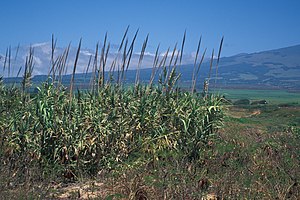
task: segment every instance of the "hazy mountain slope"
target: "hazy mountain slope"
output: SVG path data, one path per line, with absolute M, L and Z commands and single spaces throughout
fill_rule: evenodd
M 277 88 L 293 90 L 300 90 L 300 45 L 293 46 L 279 49 L 247 54 L 239 54 L 234 56 L 221 58 L 218 70 L 217 82 L 215 79 L 215 74 L 216 68 L 213 66 L 210 84 L 211 86 L 224 87 L 271 88 Z M 49 43 L 34 44 L 35 65 L 34 74 L 47 74 L 50 66 L 51 47 Z M 178 71 L 183 74 L 179 82 L 187 88 L 191 84 L 191 79 L 193 71 L 193 62 L 194 58 L 190 55 L 184 55 L 183 60 L 183 65 L 178 67 Z M 91 54 L 93 57 L 93 50 L 86 49 L 82 49 L 80 54 L 77 73 L 77 81 L 89 80 L 90 75 L 78 75 L 84 72 Z M 141 80 L 146 82 L 150 79 L 151 69 L 146 68 L 152 66 L 154 55 L 148 52 L 144 58 L 141 73 Z M 20 67 L 24 65 L 25 59 L 28 52 L 28 47 L 20 47 L 18 55 L 15 61 L 13 53 L 11 63 L 13 67 L 12 72 L 16 73 Z M 133 56 L 132 62 L 126 77 L 128 82 L 134 82 L 135 74 L 135 69 L 139 55 L 137 52 Z M 209 61 L 205 61 L 201 67 L 199 75 L 198 87 L 202 87 L 204 79 L 208 77 L 209 65 Z M 70 74 L 72 67 L 76 48 L 71 48 L 68 64 Z M 108 58 L 108 63 L 111 62 L 116 55 L 113 49 Z M 0 67 L 2 67 L 6 55 L 2 53 L 0 59 Z M 61 48 L 56 48 L 56 55 L 62 54 L 63 49 Z M 42 76 L 36 76 L 34 80 L 38 81 L 46 78 Z M 69 76 L 65 76 L 64 81 L 68 82 Z M 8 76 L 6 71 L 4 75 Z
M 48 74 L 51 64 L 52 47 L 51 43 L 46 42 L 44 43 L 39 43 L 31 45 L 34 50 L 34 68 L 33 75 L 43 75 Z M 21 66 L 24 66 L 25 60 L 27 55 L 28 55 L 30 46 L 21 46 L 17 47 L 11 47 L 11 63 L 10 77 L 16 76 Z M 76 73 L 84 73 L 89 62 L 90 57 L 94 58 L 95 53 L 95 49 L 81 48 L 80 52 L 77 66 Z M 111 64 L 116 57 L 119 56 L 119 62 L 122 63 L 122 56 L 118 52 L 119 45 L 111 44 L 107 59 L 107 65 L 106 70 L 109 70 Z M 72 73 L 75 57 L 77 50 L 76 44 L 72 44 L 76 46 L 71 46 L 69 54 L 67 61 L 67 73 Z M 152 66 L 155 54 L 146 52 L 145 51 L 141 68 L 148 68 Z M 140 55 L 139 48 L 133 50 L 134 51 L 131 57 L 131 61 L 128 69 L 136 69 Z M 9 59 L 5 59 L 6 52 L 0 52 L 0 75 L 8 76 L 7 71 L 3 74 L 3 64 Z M 191 54 L 184 54 L 182 60 L 182 64 L 188 64 L 193 62 L 194 58 Z M 63 53 L 66 48 L 62 48 L 57 46 L 54 52 L 54 60 L 63 54 Z M 100 53 L 102 47 L 100 43 L 99 48 Z M 20 70 L 22 74 L 24 67 Z M 6 62 L 6 67 L 7 69 L 8 62 Z M 172 55 L 169 51 L 169 57 Z M 161 58 L 163 54 L 161 51 Z M 120 52 L 123 53 L 123 51 Z
M 219 77 L 223 78 L 220 83 L 230 85 L 246 85 L 256 87 L 277 87 L 291 89 L 300 89 L 300 45 L 295 46 L 262 52 L 247 54 L 240 54 L 235 56 L 229 57 L 225 57 L 221 59 L 219 69 Z

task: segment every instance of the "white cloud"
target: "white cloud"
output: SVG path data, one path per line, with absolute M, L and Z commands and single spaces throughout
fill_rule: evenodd
M 144 52 L 144 56 L 153 56 L 154 58 L 155 54 L 154 53 L 148 52 Z M 140 55 L 141 53 L 141 52 L 137 52 L 133 54 Z
M 40 66 L 43 64 L 40 58 L 39 58 L 35 56 L 33 56 L 34 64 Z
M 87 50 L 81 50 L 80 53 L 84 55 L 89 56 L 94 55 L 94 54 Z
M 33 72 L 34 75 L 44 74 L 48 74 L 49 69 L 50 65 L 51 53 L 52 49 L 51 47 L 51 43 L 43 42 L 45 43 L 38 43 L 31 46 L 34 47 L 34 56 L 35 68 Z M 84 72 L 88 64 L 91 55 L 94 55 L 94 51 L 89 49 L 82 49 L 80 52 L 76 73 L 80 73 Z M 20 46 L 20 48 L 17 60 L 13 64 L 15 69 L 19 69 L 20 66 L 24 66 L 26 58 L 28 55 L 29 50 L 29 46 Z M 155 55 L 155 52 L 145 51 L 142 63 L 141 68 L 152 68 L 154 59 Z M 107 59 L 106 70 L 109 70 L 113 61 L 118 56 L 119 56 L 118 62 L 116 66 L 116 70 L 118 67 L 118 65 L 121 66 L 122 60 L 122 55 L 119 55 L 114 50 L 110 50 L 109 54 Z M 67 62 L 68 74 L 72 73 L 77 48 L 71 46 Z M 195 52 L 191 53 L 184 53 L 182 59 L 182 64 L 189 64 L 194 63 L 195 56 Z M 140 56 L 140 52 L 136 52 L 132 55 L 130 64 L 128 69 L 136 69 Z M 65 48 L 57 46 L 55 52 L 54 59 L 58 58 L 63 52 Z M 167 65 L 169 63 L 174 50 L 168 51 Z M 159 61 L 165 55 L 166 51 L 159 54 Z M 180 56 L 180 51 L 176 50 L 174 53 L 175 57 L 178 55 Z M 89 71 L 93 70 L 91 65 Z M 1 58 L 0 63 L 5 59 Z M 177 62 L 179 65 L 179 57 Z M 175 58 L 173 58 L 174 63 Z
M 47 46 L 51 44 L 48 42 L 44 42 L 40 43 L 36 43 L 30 46 L 34 48 L 38 47 Z
M 180 55 L 180 51 L 179 50 L 175 50 L 175 52 L 172 50 L 170 51 L 169 51 L 167 56 L 170 57 L 173 55 L 173 51 L 174 52 L 174 56 L 177 56 L 178 52 Z M 160 56 L 166 56 L 164 55 L 168 52 L 166 51 L 161 53 L 160 52 Z

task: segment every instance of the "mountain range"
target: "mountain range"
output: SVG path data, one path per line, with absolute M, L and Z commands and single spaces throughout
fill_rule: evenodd
M 219 77 L 223 78 L 222 83 L 225 84 L 229 84 L 238 86 L 242 86 L 246 85 L 256 87 L 284 88 L 289 89 L 300 89 L 300 45 L 293 46 L 284 48 L 261 52 L 248 54 L 241 54 L 229 57 L 225 57 L 221 59 L 220 63 L 219 72 Z
M 228 57 L 222 57 L 219 63 L 216 77 L 216 64 L 213 65 L 210 83 L 212 86 L 219 87 L 242 88 L 257 88 L 280 89 L 293 90 L 300 91 L 300 45 L 290 46 L 290 47 L 253 53 L 244 53 Z M 35 64 L 33 80 L 39 81 L 44 79 L 49 70 L 51 54 L 51 45 L 47 43 L 34 44 L 34 60 Z M 28 46 L 21 46 L 17 48 L 12 48 L 12 52 L 11 59 L 11 70 L 10 75 L 3 71 L 4 77 L 14 77 L 19 69 L 24 65 L 26 57 L 28 53 Z M 191 83 L 191 79 L 194 67 L 193 63 L 195 58 L 194 54 L 183 54 L 182 65 L 177 68 L 181 75 L 180 84 L 188 87 Z M 141 80 L 145 82 L 149 80 L 152 69 L 151 68 L 154 58 L 154 54 L 145 51 L 143 62 L 140 73 Z M 93 51 L 88 49 L 82 49 L 80 53 L 77 71 L 77 78 L 82 77 L 90 57 L 94 55 Z M 140 53 L 133 53 L 131 64 L 127 73 L 127 82 L 133 82 L 135 77 L 137 63 Z M 199 77 L 198 86 L 201 87 L 204 79 L 208 77 L 209 71 L 210 61 L 207 57 L 203 63 L 200 70 Z M 69 70 L 67 72 L 69 75 L 71 73 L 73 62 L 76 52 L 76 48 L 71 48 L 68 61 Z M 111 50 L 108 56 L 108 64 L 111 63 L 117 54 L 117 48 Z M 5 53 L 0 54 L 0 67 L 4 66 L 5 58 Z M 55 53 L 56 56 L 63 52 L 64 48 L 56 48 Z M 71 76 L 67 75 L 63 77 L 66 83 Z M 16 80 L 13 78 L 6 78 L 6 80 Z M 163 53 L 160 54 L 162 58 Z

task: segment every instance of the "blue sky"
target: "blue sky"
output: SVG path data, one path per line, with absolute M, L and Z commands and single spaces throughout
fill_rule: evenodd
M 57 37 L 59 46 L 65 47 L 70 41 L 76 46 L 80 38 L 83 37 L 83 47 L 94 48 L 97 41 L 102 41 L 107 30 L 110 43 L 119 43 L 126 28 L 130 24 L 130 33 L 132 37 L 136 29 L 140 28 L 138 39 L 140 46 L 148 32 L 149 34 L 149 44 L 148 51 L 153 51 L 159 42 L 165 50 L 168 46 L 172 46 L 177 42 L 181 42 L 184 31 L 188 31 L 185 52 L 195 52 L 199 36 L 203 36 L 203 47 L 217 48 L 223 34 L 225 38 L 222 56 L 228 56 L 244 52 L 249 53 L 300 44 L 300 0 L 294 0 L 189 0 L 150 0 L 146 1 L 138 0 L 107 0 L 103 1 L 89 0 L 47 0 L 5 0 L 1 2 L 0 22 L 0 51 L 2 52 L 10 45 L 14 46 L 31 44 L 50 41 L 52 32 Z

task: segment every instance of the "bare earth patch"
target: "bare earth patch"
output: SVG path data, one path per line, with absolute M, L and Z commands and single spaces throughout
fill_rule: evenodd
M 49 189 L 52 190 L 51 197 L 49 198 L 62 199 L 86 199 L 105 198 L 108 194 L 108 188 L 105 187 L 104 183 L 99 182 L 95 181 L 89 181 L 85 182 L 79 183 L 61 184 L 53 185 L 53 187 Z

